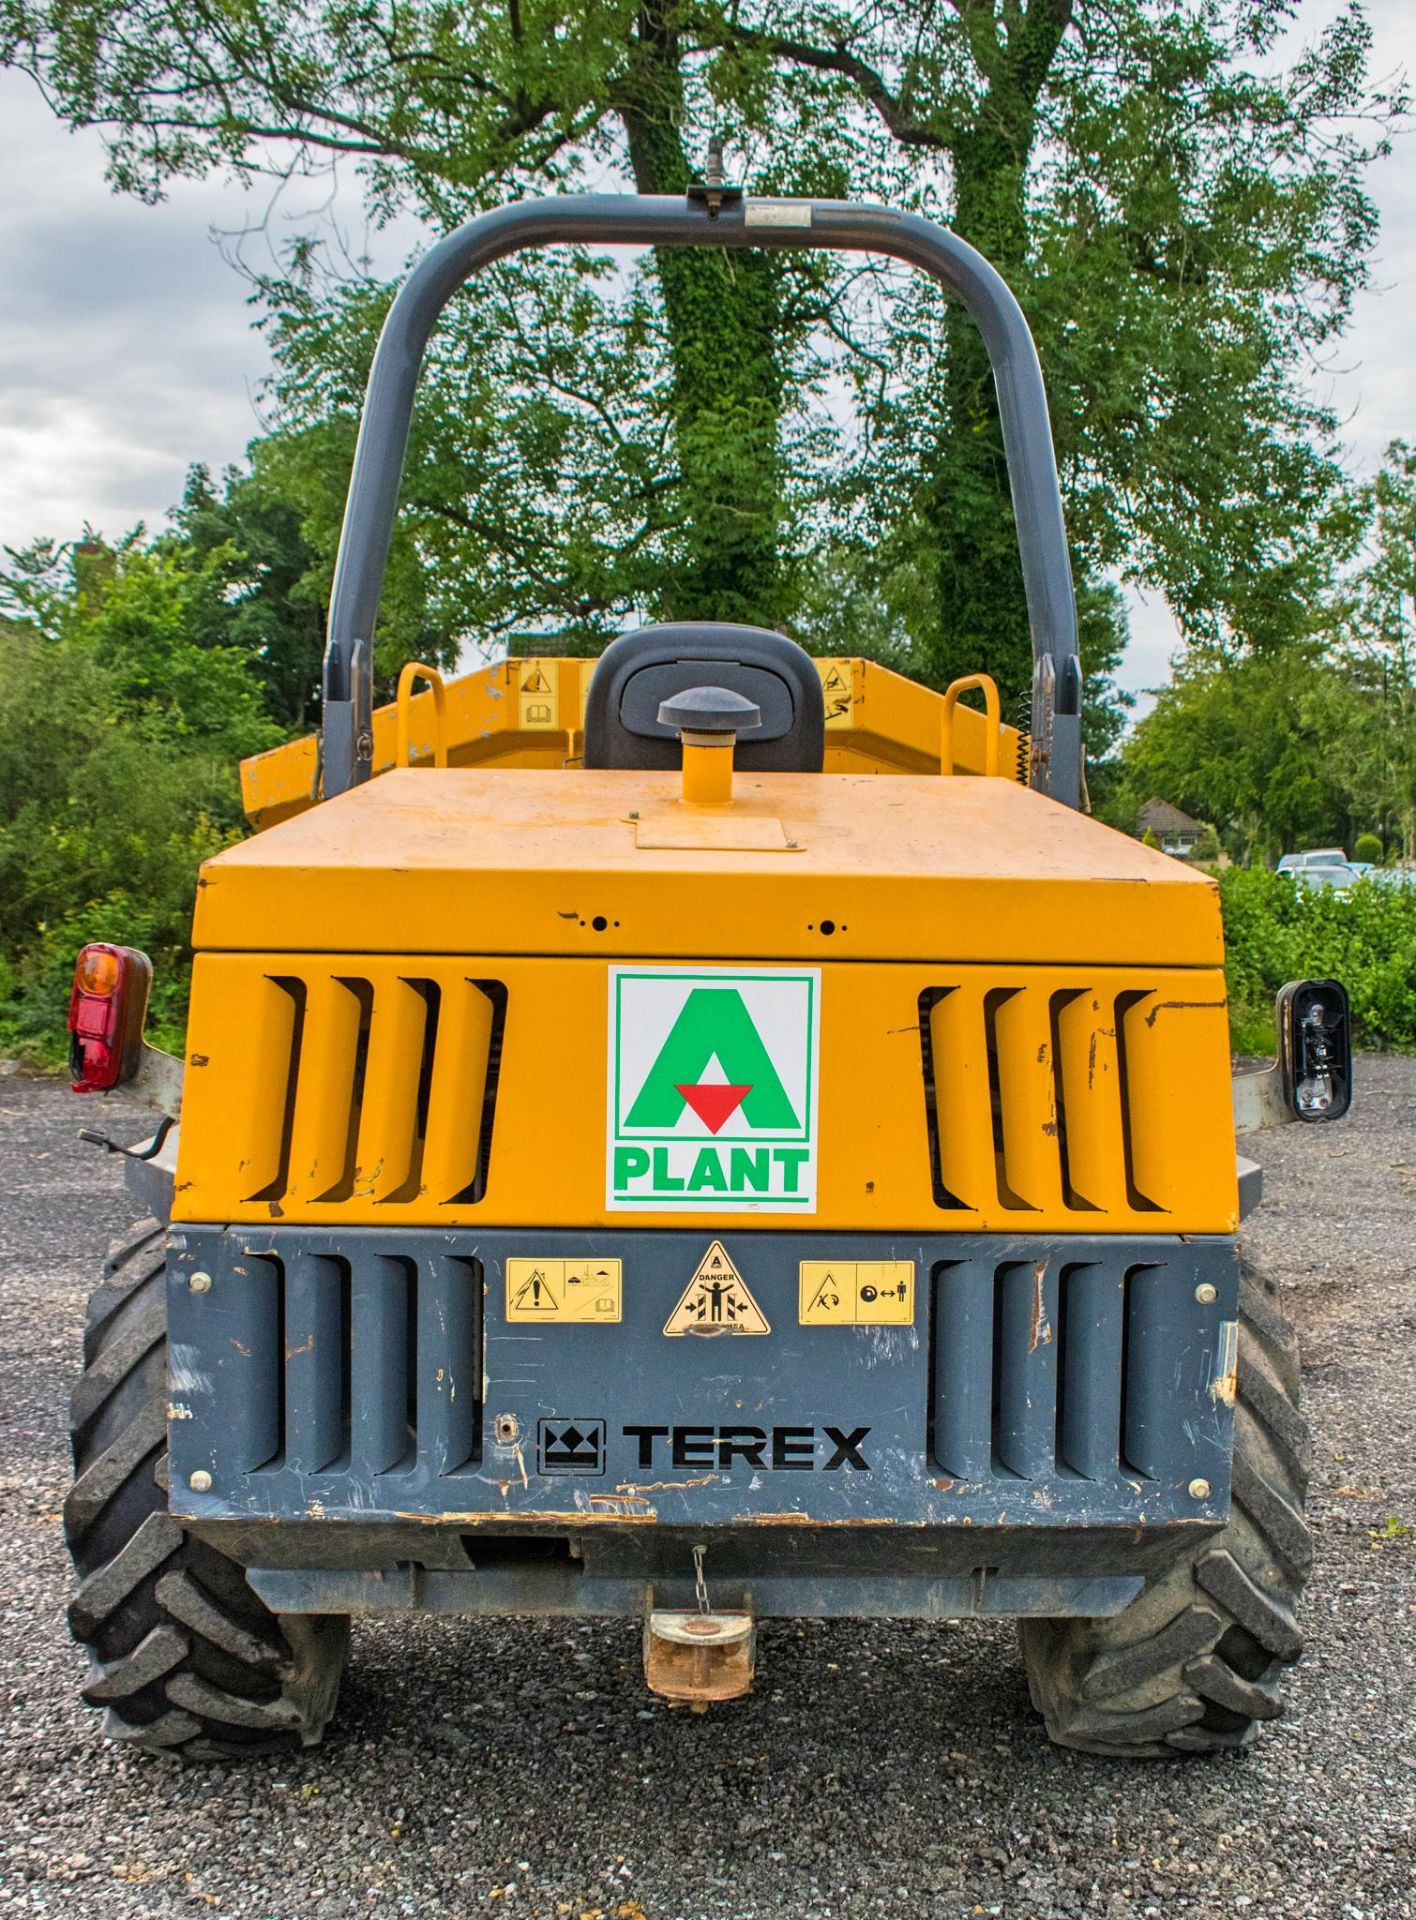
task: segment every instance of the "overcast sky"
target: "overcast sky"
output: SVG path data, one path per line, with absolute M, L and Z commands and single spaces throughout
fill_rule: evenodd
M 199 459 L 215 469 L 238 458 L 260 427 L 256 391 L 269 363 L 247 302 L 248 287 L 212 236 L 252 225 L 265 211 L 264 197 L 215 181 L 178 184 L 155 209 L 108 192 L 97 134 L 71 134 L 51 116 L 30 82 L 11 72 L 0 72 L 0 489 L 0 543 L 14 547 L 42 534 L 69 538 L 86 522 L 114 537 L 142 518 L 155 527 L 179 497 L 186 467 Z M 1370 468 L 1391 438 L 1416 436 L 1416 137 L 1411 134 L 1370 177 L 1383 220 L 1372 290 L 1359 300 L 1353 329 L 1329 366 L 1313 374 L 1321 393 L 1339 407 L 1354 460 Z M 1162 680 L 1175 635 L 1164 605 L 1134 601 L 1124 684 L 1139 690 Z M 1374 74 L 1416 73 L 1416 0 L 1367 0 L 1376 35 Z M 275 211 L 272 232 L 298 226 L 326 195 L 308 183 Z M 1302 0 L 1298 26 L 1311 33 L 1337 10 L 1338 0 Z M 372 244 L 379 269 L 395 271 L 405 249 L 401 236 L 380 236 Z M 357 193 L 344 192 L 340 205 L 356 209 Z

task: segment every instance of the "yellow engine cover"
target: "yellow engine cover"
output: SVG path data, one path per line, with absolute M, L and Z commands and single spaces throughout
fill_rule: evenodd
M 203 869 L 175 1215 L 178 1220 L 499 1226 L 713 1226 L 729 1204 L 767 1229 L 1231 1232 L 1237 1203 L 1218 900 L 1210 880 L 1008 780 L 835 774 L 740 777 L 733 807 L 686 810 L 674 774 L 459 768 L 397 772 L 278 824 Z M 733 1160 L 734 1193 L 688 1168 L 670 1205 L 616 1204 L 611 982 L 638 962 L 702 976 L 790 971 L 813 980 L 811 1194 L 755 1187 L 751 1152 Z

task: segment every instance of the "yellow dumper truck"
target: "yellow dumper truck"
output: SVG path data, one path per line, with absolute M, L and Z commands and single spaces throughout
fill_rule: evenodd
M 647 1685 L 697 1709 L 750 1689 L 761 1616 L 1017 1616 L 1033 1700 L 1053 1740 L 1107 1755 L 1170 1755 L 1237 1746 L 1280 1709 L 1280 1674 L 1301 1650 L 1293 1609 L 1310 1564 L 1295 1343 L 1261 1282 L 1242 1271 L 1235 1237 L 1258 1173 L 1237 1159 L 1217 892 L 1208 878 L 1097 824 L 1079 809 L 1081 680 L 1064 528 L 1039 364 L 1020 309 L 991 267 L 948 230 L 884 209 L 717 193 L 672 200 L 589 196 L 523 202 L 476 219 L 430 252 L 393 304 L 371 376 L 331 607 L 322 731 L 243 767 L 252 834 L 201 871 L 189 1034 L 181 1063 L 143 1042 L 144 956 L 100 944 L 80 956 L 71 1014 L 75 1086 L 145 1091 L 166 1117 L 127 1162 L 155 1217 L 114 1259 L 90 1307 L 66 1524 L 79 1579 L 70 1614 L 112 1737 L 189 1757 L 267 1752 L 317 1740 L 334 1708 L 353 1613 L 624 1615 L 642 1621 Z M 597 659 L 517 657 L 451 681 L 410 667 L 392 705 L 373 709 L 371 643 L 419 364 L 437 313 L 470 272 L 517 248 L 557 243 L 871 249 L 932 271 L 981 325 L 997 381 L 1036 659 L 1030 730 L 1009 728 L 984 673 L 939 694 L 859 658 L 813 659 L 783 633 L 700 622 L 626 632 Z M 1344 998 L 1330 981 L 1285 990 L 1278 1064 L 1244 1089 L 1239 1119 L 1337 1117 L 1351 1082 Z

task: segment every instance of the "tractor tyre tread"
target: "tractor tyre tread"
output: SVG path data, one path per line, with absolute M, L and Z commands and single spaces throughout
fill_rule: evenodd
M 1160 1758 L 1243 1747 L 1263 1723 L 1282 1714 L 1282 1675 L 1303 1651 L 1294 1609 L 1312 1565 L 1312 1544 L 1304 1513 L 1312 1448 L 1300 1404 L 1297 1342 L 1275 1302 L 1275 1289 L 1246 1265 L 1241 1275 L 1232 1515 L 1224 1528 L 1151 1577 L 1136 1598 L 1112 1618 L 1025 1620 L 1019 1626 L 1031 1698 L 1055 1744 L 1111 1757 Z
M 103 1710 L 106 1736 L 131 1746 L 190 1760 L 225 1759 L 291 1751 L 318 1741 L 333 1711 L 347 1647 L 349 1624 L 345 1617 L 276 1616 L 259 1600 L 237 1562 L 189 1534 L 167 1510 L 166 1278 L 163 1228 L 149 1220 L 115 1249 L 89 1302 L 84 1343 L 85 1366 L 70 1400 L 75 1479 L 64 1508 L 65 1534 L 79 1580 L 68 1608 L 71 1630 L 91 1658 L 82 1698 Z

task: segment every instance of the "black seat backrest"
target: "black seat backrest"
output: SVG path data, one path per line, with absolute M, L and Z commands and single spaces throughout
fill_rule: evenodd
M 752 701 L 761 710 L 762 726 L 737 741 L 734 760 L 745 771 L 821 771 L 824 753 L 824 704 L 820 680 L 810 656 L 798 644 L 777 632 L 723 622 L 681 622 L 639 629 L 613 641 L 596 665 L 587 696 L 584 762 L 588 768 L 669 769 L 679 766 L 681 751 L 674 731 L 658 720 L 659 705 L 673 696 L 696 686 L 724 687 Z

